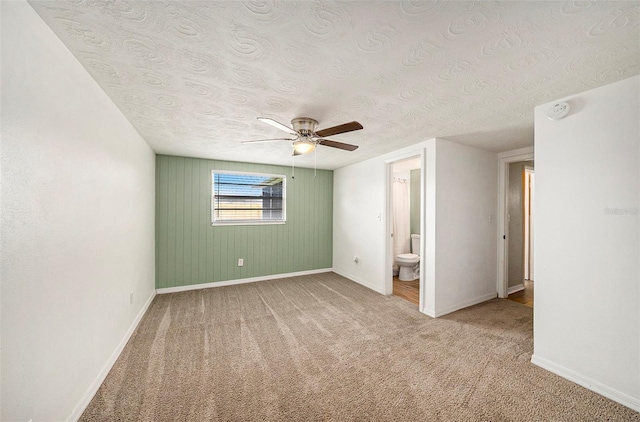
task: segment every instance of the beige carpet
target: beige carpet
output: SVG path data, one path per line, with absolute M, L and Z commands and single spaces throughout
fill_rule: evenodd
M 567 421 L 640 420 L 640 414 L 532 365 L 532 308 L 510 301 L 497 299 L 435 320 L 419 313 L 415 306 L 397 297 L 385 297 L 332 273 L 157 296 L 114 367 L 80 420 L 85 421 L 308 421 L 319 420 L 352 421 Z

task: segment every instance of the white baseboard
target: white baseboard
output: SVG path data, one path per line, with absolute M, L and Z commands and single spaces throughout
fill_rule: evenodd
M 640 398 L 635 398 L 583 375 L 534 354 L 531 359 L 532 363 L 542 368 L 599 394 L 617 402 L 636 411 L 640 412 Z
M 326 268 L 322 269 L 311 270 L 288 273 L 278 274 L 248 278 L 198 284 L 173 287 L 156 289 L 157 294 L 163 294 L 210 288 L 215 287 L 219 287 L 242 284 L 263 281 L 300 276 L 331 272 L 332 268 Z
M 90 386 L 80 401 L 76 406 L 67 420 L 75 422 L 79 419 L 95 395 L 102 384 L 118 358 L 144 315 L 148 309 L 156 294 L 155 290 L 154 290 L 141 309 L 120 342 Z
M 363 280 L 359 279 L 359 278 L 340 270 L 334 268 L 333 271 L 337 274 L 349 279 L 350 280 L 362 285 L 366 287 L 383 295 L 385 295 L 385 294 L 384 290 L 376 288 L 370 284 Z
M 422 312 L 423 313 L 428 316 L 432 318 L 436 318 L 436 312 L 432 309 L 427 308 L 425 307 Z
M 520 284 L 515 286 L 509 287 L 508 287 L 507 291 L 507 295 L 508 295 L 521 291 L 525 289 L 525 287 L 523 283 Z
M 437 309 L 429 312 L 433 312 L 434 315 L 426 314 L 435 318 L 440 317 L 445 315 L 456 311 L 476 304 L 481 303 L 486 301 L 497 297 L 497 292 L 490 293 L 463 301 L 450 306 L 445 307 L 441 309 Z

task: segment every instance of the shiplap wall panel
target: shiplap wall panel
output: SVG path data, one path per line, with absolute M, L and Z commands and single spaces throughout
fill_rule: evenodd
M 174 287 L 279 274 L 332 267 L 332 225 L 333 171 L 318 170 L 315 176 L 313 169 L 296 168 L 293 180 L 290 167 L 157 155 L 156 262 L 156 288 Z M 211 226 L 211 173 L 213 169 L 286 175 L 286 204 L 287 222 L 283 225 Z M 244 267 L 237 267 L 238 258 L 244 258 Z

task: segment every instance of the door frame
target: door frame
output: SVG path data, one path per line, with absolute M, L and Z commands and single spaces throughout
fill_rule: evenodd
M 392 212 L 393 208 L 392 200 L 393 194 L 393 164 L 402 161 L 413 158 L 419 158 L 420 164 L 420 190 L 421 194 L 420 209 L 420 242 L 421 252 L 420 256 L 419 311 L 424 313 L 425 303 L 425 281 L 426 277 L 424 268 L 425 250 L 425 226 L 426 174 L 426 157 L 425 148 L 413 151 L 385 160 L 386 180 L 386 214 L 387 218 L 385 230 L 385 260 L 384 264 L 385 284 L 385 294 L 390 296 L 393 292 L 393 241 L 391 236 L 393 228 Z
M 523 202 L 524 206 L 523 214 L 524 222 L 523 226 L 524 232 L 523 238 L 524 244 L 523 250 L 524 254 L 523 259 L 524 269 L 523 280 L 531 280 L 532 237 L 531 222 L 533 214 L 532 210 L 534 190 L 531 180 L 535 173 L 533 166 L 525 165 L 524 170 L 523 184 L 524 198 Z
M 515 162 L 530 160 L 534 158 L 534 147 L 528 147 L 520 149 L 506 152 L 498 154 L 498 215 L 496 239 L 497 243 L 497 293 L 499 298 L 506 298 L 508 295 L 508 277 L 506 276 L 508 269 L 508 253 L 509 231 L 507 218 L 508 210 L 509 169 L 509 164 Z

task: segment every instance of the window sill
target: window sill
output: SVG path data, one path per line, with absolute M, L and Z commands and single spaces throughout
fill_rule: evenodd
M 286 224 L 286 221 L 223 221 L 219 222 L 214 222 L 211 224 L 213 227 L 218 226 L 231 226 L 254 225 L 282 225 Z

